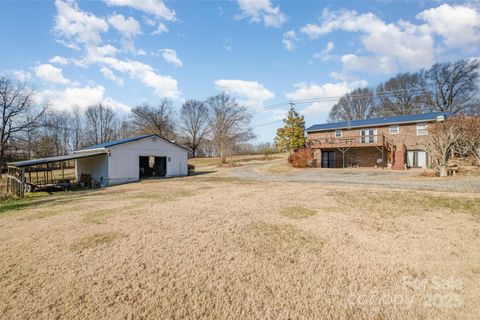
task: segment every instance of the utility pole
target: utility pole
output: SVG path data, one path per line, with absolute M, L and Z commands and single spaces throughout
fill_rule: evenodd
M 290 104 L 291 109 L 294 109 L 295 105 L 296 104 L 292 102 L 288 103 Z

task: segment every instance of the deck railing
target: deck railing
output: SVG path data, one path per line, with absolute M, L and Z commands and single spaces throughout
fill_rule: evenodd
M 320 138 L 311 139 L 311 148 L 323 148 L 354 147 L 359 147 L 380 146 L 384 145 L 386 141 L 384 134 L 379 134 L 375 135 L 364 135 L 341 137 L 337 137 L 333 136 Z

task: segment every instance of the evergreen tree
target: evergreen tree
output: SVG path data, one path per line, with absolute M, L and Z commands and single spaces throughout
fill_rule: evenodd
M 275 143 L 277 147 L 280 151 L 286 151 L 290 152 L 296 149 L 304 146 L 306 142 L 305 131 L 305 124 L 304 117 L 300 115 L 295 110 L 292 104 L 287 117 L 287 118 L 283 120 L 284 124 L 285 125 L 277 130 L 277 134 L 275 139 Z

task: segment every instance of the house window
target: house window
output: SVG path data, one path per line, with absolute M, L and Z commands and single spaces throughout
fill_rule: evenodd
M 399 126 L 397 125 L 393 125 L 395 126 L 390 126 L 389 129 L 389 134 L 399 134 Z
M 417 135 L 427 135 L 428 133 L 427 124 L 425 123 L 420 123 L 418 124 L 417 125 Z
M 335 137 L 337 138 L 342 137 L 342 130 L 335 130 Z
M 360 142 L 363 143 L 376 143 L 377 141 L 377 129 L 363 129 L 365 130 L 360 130 Z

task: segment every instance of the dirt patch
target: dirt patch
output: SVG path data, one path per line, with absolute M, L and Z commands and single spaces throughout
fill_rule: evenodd
M 225 163 L 217 165 L 217 167 L 222 168 L 230 168 L 242 166 L 240 165 L 242 164 L 236 163 L 226 162 L 228 163 Z

